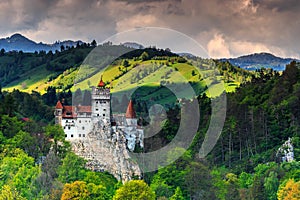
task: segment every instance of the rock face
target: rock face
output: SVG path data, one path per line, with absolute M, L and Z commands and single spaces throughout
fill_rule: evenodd
M 291 139 L 289 138 L 278 150 L 277 154 L 278 155 L 276 156 L 281 158 L 281 162 L 292 162 L 294 159 L 294 150 Z
M 121 130 L 114 130 L 113 132 L 110 126 L 103 126 L 99 123 L 94 125 L 94 128 L 92 132 L 90 132 L 84 140 L 78 139 L 71 141 L 72 147 L 74 152 L 87 160 L 87 168 L 96 171 L 107 171 L 120 181 L 125 182 L 132 179 L 133 176 L 141 177 L 141 172 L 139 166 L 130 158 L 129 153 L 126 147 L 126 140 L 124 134 Z

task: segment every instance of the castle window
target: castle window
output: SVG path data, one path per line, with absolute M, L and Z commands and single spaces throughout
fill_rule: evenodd
M 98 108 L 96 108 L 96 111 L 98 111 Z
M 79 120 L 79 123 L 81 123 L 81 120 Z
M 67 137 L 67 134 L 65 134 L 65 137 Z
M 82 127 L 82 130 L 86 129 L 84 128 L 86 127 Z
M 85 134 L 81 135 L 84 137 L 85 137 Z
M 103 110 L 106 111 L 106 109 Z
M 72 139 L 73 138 L 73 134 L 71 134 Z
M 99 114 L 96 115 L 99 116 Z
M 81 134 L 79 134 L 79 137 L 81 137 Z
M 69 125 L 68 127 L 69 131 L 71 127 Z
M 68 123 L 68 120 L 65 121 Z
M 98 101 L 96 101 L 96 104 L 98 104 Z
M 105 116 L 105 114 L 102 115 Z

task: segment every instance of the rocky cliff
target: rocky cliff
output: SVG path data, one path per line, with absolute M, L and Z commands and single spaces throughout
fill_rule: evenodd
M 101 126 L 100 124 L 96 124 L 93 131 L 87 135 L 86 139 L 80 139 L 71 141 L 73 151 L 78 155 L 86 159 L 87 161 L 87 168 L 97 171 L 107 171 L 113 175 L 119 180 L 123 182 L 131 180 L 133 176 L 141 177 L 141 172 L 138 165 L 130 158 L 129 153 L 126 147 L 126 140 L 123 133 L 119 130 L 112 131 L 111 126 Z

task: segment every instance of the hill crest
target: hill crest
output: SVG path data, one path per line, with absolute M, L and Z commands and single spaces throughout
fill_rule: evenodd
M 0 49 L 4 49 L 6 51 L 20 51 L 27 52 L 44 51 L 48 52 L 49 51 L 53 51 L 60 50 L 61 46 L 75 46 L 79 43 L 80 45 L 84 43 L 81 40 L 75 41 L 70 40 L 60 41 L 50 44 L 48 44 L 40 42 L 38 43 L 26 37 L 19 33 L 15 33 L 9 37 L 4 38 L 0 38 Z
M 261 52 L 263 53 L 257 53 L 246 55 L 241 56 L 236 58 L 224 58 L 219 60 L 223 61 L 227 61 L 231 63 L 233 65 L 249 70 L 255 70 L 263 68 L 271 68 L 274 70 L 278 71 L 282 71 L 284 70 L 286 65 L 290 63 L 291 61 L 296 60 L 294 61 L 299 61 L 298 59 L 290 58 L 282 58 L 266 52 Z

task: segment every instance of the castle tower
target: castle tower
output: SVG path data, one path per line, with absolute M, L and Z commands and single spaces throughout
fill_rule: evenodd
M 130 100 L 130 101 L 127 108 L 125 116 L 126 120 L 124 129 L 125 135 L 127 142 L 127 146 L 130 151 L 132 151 L 135 149 L 136 143 L 140 142 L 139 141 L 139 138 L 137 130 L 137 121 L 136 114 L 134 109 L 132 100 Z
M 99 122 L 100 124 L 101 125 L 110 124 L 110 118 L 111 120 L 110 111 L 110 90 L 109 88 L 105 88 L 105 84 L 102 79 L 102 75 L 101 78 L 101 79 L 97 87 L 93 87 L 92 90 L 92 117 L 93 123 L 95 123 Z
M 126 120 L 127 126 L 132 126 L 136 127 L 137 125 L 137 121 L 136 114 L 134 109 L 132 100 L 130 100 L 130 101 L 127 108 L 125 118 L 126 116 Z
M 58 101 L 55 108 L 55 114 L 54 112 L 55 118 L 55 124 L 63 125 L 62 124 L 62 117 L 63 107 L 60 101 Z

